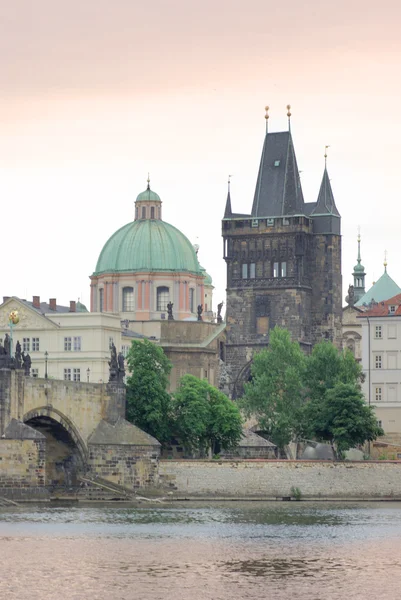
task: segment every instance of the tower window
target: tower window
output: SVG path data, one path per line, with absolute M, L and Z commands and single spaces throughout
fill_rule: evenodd
M 122 291 L 122 311 L 125 312 L 133 311 L 134 309 L 134 288 L 132 287 L 124 287 Z
M 165 286 L 161 286 L 157 288 L 157 311 L 162 312 L 167 310 L 167 304 L 169 301 L 169 288 Z
M 285 262 L 274 262 L 273 265 L 273 277 L 276 278 L 283 278 L 287 276 L 287 263 Z
M 283 278 L 287 276 L 287 264 L 286 262 L 282 262 L 281 265 L 281 277 L 283 277 Z
M 146 208 L 144 205 L 142 208 L 142 219 L 145 219 L 146 217 Z
M 155 207 L 152 206 L 151 209 L 151 219 L 154 219 L 155 217 Z
M 248 266 L 247 264 L 243 264 L 242 267 L 242 277 L 243 279 L 247 279 L 248 277 Z
M 256 275 L 256 272 L 255 263 L 250 263 L 249 268 L 249 277 L 252 279 L 254 279 Z

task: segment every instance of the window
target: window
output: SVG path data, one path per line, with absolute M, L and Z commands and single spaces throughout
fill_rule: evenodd
M 165 286 L 161 286 L 157 288 L 157 311 L 161 312 L 167 310 L 167 304 L 169 301 L 169 288 Z
M 155 207 L 152 206 L 151 209 L 151 219 L 154 219 L 155 217 Z
M 81 351 L 81 336 L 76 336 L 75 338 L 74 336 L 73 343 L 74 351 Z
M 26 352 L 30 352 L 30 338 L 25 338 L 24 336 L 23 341 L 23 351 Z
M 122 291 L 122 308 L 123 312 L 133 311 L 134 309 L 134 288 L 132 287 L 124 287 Z
M 248 277 L 248 266 L 247 264 L 243 264 L 242 267 L 242 277 L 243 279 L 247 279 Z
M 64 351 L 71 351 L 72 349 L 72 338 L 70 337 L 65 337 L 64 340 Z
M 195 289 L 191 288 L 189 290 L 189 300 L 190 312 L 192 313 L 196 312 L 194 310 L 194 290 Z
M 114 339 L 113 337 L 109 337 L 109 350 L 111 350 L 114 343 Z
M 124 358 L 126 358 L 129 350 L 129 346 L 127 345 L 122 345 L 121 350 L 122 355 L 123 353 Z
M 80 382 L 80 368 L 74 368 L 73 371 L 73 381 L 78 382 Z
M 64 371 L 64 380 L 69 381 L 71 381 L 71 369 L 69 368 L 65 368 Z
M 281 277 L 283 278 L 287 276 L 287 266 L 286 262 L 282 262 L 281 265 Z
M 380 402 L 382 399 L 382 388 L 380 387 L 376 387 L 375 390 L 375 400 L 376 402 Z
M 375 338 L 377 339 L 381 339 L 382 337 L 382 326 L 375 326 Z
M 104 308 L 104 290 L 102 287 L 99 291 L 99 312 L 103 312 Z
M 39 370 L 36 368 L 32 369 L 31 370 L 32 377 L 37 378 L 39 375 Z
M 285 262 L 274 262 L 273 265 L 273 277 L 276 278 L 282 278 L 287 276 L 287 263 Z
M 251 263 L 249 266 L 249 277 L 252 279 L 254 279 L 256 275 L 256 272 L 255 263 Z
M 381 428 L 382 426 L 382 421 L 381 420 L 377 420 L 377 426 Z
M 274 262 L 273 265 L 273 277 L 275 278 L 279 277 L 279 264 L 278 262 Z
M 146 208 L 144 205 L 142 208 L 142 219 L 145 219 L 146 217 Z
M 39 338 L 35 337 L 33 338 L 32 339 L 32 351 L 39 351 Z
M 376 355 L 375 358 L 375 368 L 377 369 L 381 369 L 382 367 L 382 356 L 380 355 Z
M 392 305 L 389 308 L 389 313 L 392 314 L 396 312 L 396 306 Z

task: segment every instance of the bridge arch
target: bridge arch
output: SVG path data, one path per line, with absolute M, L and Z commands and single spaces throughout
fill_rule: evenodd
M 41 432 L 46 438 L 46 477 L 47 485 L 54 488 L 61 487 L 73 488 L 78 484 L 78 477 L 80 472 L 86 471 L 87 467 L 88 451 L 85 443 L 79 431 L 73 422 L 60 411 L 48 406 L 43 406 L 29 411 L 24 415 L 23 420 L 28 425 Z
M 31 410 L 24 415 L 23 420 L 26 424 L 29 421 L 42 417 L 48 418 L 60 424 L 69 434 L 76 445 L 82 458 L 85 463 L 87 462 L 88 454 L 87 446 L 74 423 L 60 411 L 52 407 L 47 406 L 43 406 Z

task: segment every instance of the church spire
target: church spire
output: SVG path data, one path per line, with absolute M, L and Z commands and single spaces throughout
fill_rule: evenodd
M 224 218 L 230 218 L 232 215 L 231 199 L 230 192 L 230 183 L 231 175 L 229 175 L 228 178 L 228 190 L 226 204 L 224 216 Z
M 356 303 L 365 293 L 365 279 L 366 275 L 365 270 L 361 262 L 361 252 L 360 248 L 361 240 L 360 232 L 358 230 L 358 239 L 357 237 L 358 245 L 358 250 L 357 263 L 354 268 L 353 274 L 354 284 L 354 295 Z

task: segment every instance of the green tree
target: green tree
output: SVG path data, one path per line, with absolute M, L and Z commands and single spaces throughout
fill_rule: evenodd
M 127 406 L 126 415 L 128 420 L 156 438 L 162 444 L 168 442 L 171 436 L 170 418 L 171 406 L 171 398 L 167 390 L 169 382 L 169 375 L 172 365 L 164 353 L 163 349 L 150 341 L 133 341 L 127 356 L 127 363 L 130 374 L 127 380 Z
M 188 451 L 204 453 L 210 448 L 214 453 L 218 447 L 225 449 L 236 446 L 242 437 L 242 419 L 237 406 L 228 399 L 226 395 L 212 386 L 205 380 L 201 380 L 191 375 L 186 375 L 181 378 L 179 386 L 172 399 L 172 415 L 174 435 Z
M 359 385 L 362 379 L 362 371 L 361 367 L 349 350 L 340 351 L 330 342 L 324 341 L 315 345 L 311 354 L 306 360 L 305 379 L 305 384 L 307 388 L 309 398 L 313 400 L 323 398 L 327 390 L 333 388 L 337 383 L 341 383 Z
M 311 400 L 305 407 L 304 416 L 310 431 L 315 438 L 322 441 L 328 441 L 335 446 L 340 457 L 347 449 L 363 444 L 367 441 L 372 441 L 384 434 L 383 430 L 378 426 L 373 407 L 367 405 L 359 386 L 352 383 L 346 383 L 336 382 L 334 386 L 326 391 L 320 399 Z
M 300 420 L 304 395 L 304 383 L 305 357 L 297 343 L 291 341 L 290 333 L 284 329 L 276 327 L 270 332 L 269 347 L 255 355 L 251 369 L 251 381 L 245 385 L 245 393 L 238 403 L 247 417 L 255 416 L 260 428 L 267 432 L 270 440 L 282 449 L 293 439 L 297 436 L 300 430 Z

